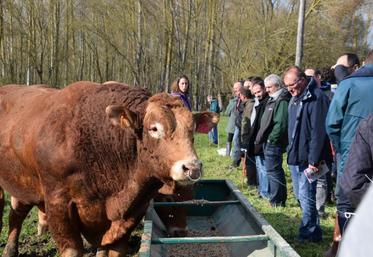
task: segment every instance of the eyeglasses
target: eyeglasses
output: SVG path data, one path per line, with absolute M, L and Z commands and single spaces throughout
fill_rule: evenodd
M 288 88 L 295 88 L 293 87 L 297 86 L 297 84 L 301 81 L 302 77 L 299 77 L 296 81 L 291 84 L 287 85 L 284 85 Z

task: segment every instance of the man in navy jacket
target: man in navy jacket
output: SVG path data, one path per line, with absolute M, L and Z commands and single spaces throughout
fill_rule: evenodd
M 316 182 L 309 183 L 303 171 L 308 168 L 317 172 L 320 161 L 331 162 L 331 153 L 328 140 L 325 129 L 325 120 L 329 105 L 329 99 L 317 86 L 317 82 L 313 79 L 308 83 L 305 75 L 299 67 L 294 66 L 287 69 L 284 73 L 284 82 L 292 97 L 289 103 L 288 130 L 288 139 L 289 143 L 287 151 L 288 155 L 287 161 L 292 172 L 293 183 L 298 186 L 298 195 L 302 211 L 302 219 L 297 240 L 304 242 L 305 241 L 317 242 L 322 240 L 322 232 L 319 224 L 319 220 L 316 205 Z

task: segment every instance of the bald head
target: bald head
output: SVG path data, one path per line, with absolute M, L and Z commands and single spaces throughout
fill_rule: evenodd
M 233 91 L 235 96 L 239 96 L 240 95 L 240 91 L 243 86 L 241 82 L 237 81 L 239 82 L 235 82 L 233 86 Z
M 311 77 L 315 76 L 315 69 L 311 68 L 307 68 L 308 69 L 305 69 L 304 73 L 306 74 L 304 75 Z

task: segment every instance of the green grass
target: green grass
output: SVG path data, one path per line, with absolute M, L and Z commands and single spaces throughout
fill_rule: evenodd
M 334 219 L 335 207 L 327 206 L 326 211 L 329 215 L 327 219 L 321 221 L 322 228 L 324 233 L 324 241 L 321 243 L 312 243 L 301 245 L 294 242 L 293 238 L 297 235 L 298 227 L 300 223 L 301 211 L 297 204 L 292 192 L 290 174 L 285 162 L 283 165 L 286 171 L 288 194 L 288 198 L 285 209 L 284 207 L 271 208 L 268 201 L 258 198 L 255 189 L 251 189 L 246 186 L 242 179 L 242 171 L 240 168 L 231 170 L 228 167 L 231 162 L 231 158 L 218 155 L 217 149 L 225 147 L 226 137 L 225 129 L 227 118 L 222 116 L 219 125 L 219 147 L 209 145 L 207 135 L 198 133 L 195 137 L 196 150 L 200 158 L 203 162 L 204 170 L 204 178 L 217 179 L 228 179 L 233 181 L 250 202 L 298 253 L 303 257 L 321 257 L 331 242 L 334 223 Z M 40 237 L 36 236 L 37 230 L 37 210 L 34 208 L 27 219 L 25 220 L 20 238 L 20 256 L 49 257 L 53 257 L 58 256 L 54 243 L 48 234 Z M 4 227 L 0 237 L 0 256 L 5 245 L 7 232 L 7 217 L 9 209 L 9 201 L 4 215 Z
M 321 220 L 321 224 L 323 232 L 323 242 L 317 243 L 297 244 L 293 239 L 297 234 L 302 214 L 292 191 L 291 176 L 285 160 L 283 164 L 286 174 L 288 198 L 286 203 L 286 207 L 281 207 L 271 208 L 268 201 L 258 197 L 255 189 L 247 187 L 243 179 L 241 168 L 231 170 L 228 168 L 231 162 L 231 158 L 218 155 L 217 148 L 225 148 L 226 136 L 225 128 L 227 121 L 227 117 L 222 116 L 218 127 L 219 135 L 219 146 L 214 146 L 209 144 L 207 135 L 201 134 L 195 135 L 195 142 L 198 155 L 203 162 L 204 172 L 204 178 L 215 179 L 228 179 L 233 181 L 243 194 L 247 197 L 249 201 L 264 217 L 298 253 L 301 257 L 319 257 L 323 256 L 323 252 L 327 250 L 332 239 L 334 223 L 335 206 L 327 206 L 326 211 L 329 216 L 325 219 Z

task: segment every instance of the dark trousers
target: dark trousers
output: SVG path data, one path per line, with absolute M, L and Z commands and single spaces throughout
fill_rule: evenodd
M 269 200 L 272 205 L 284 205 L 287 199 L 287 195 L 285 175 L 284 171 L 282 167 L 282 156 L 284 152 L 284 148 L 270 143 L 267 143 L 264 147 L 264 164 L 267 172 L 269 187 Z
M 246 170 L 247 184 L 251 186 L 257 186 L 257 176 L 256 165 L 255 156 L 248 156 L 247 154 L 246 159 Z
M 346 211 L 348 213 L 352 212 L 352 214 L 355 210 L 351 203 L 341 188 L 340 183 L 340 181 L 343 175 L 343 169 L 339 166 L 341 163 L 341 158 L 342 158 L 341 154 L 337 154 L 337 163 L 338 167 L 337 172 L 336 189 L 335 189 L 337 201 L 337 209 L 339 224 L 341 234 L 344 234 L 343 233 L 347 226 L 349 219 L 348 220 L 345 215 Z

